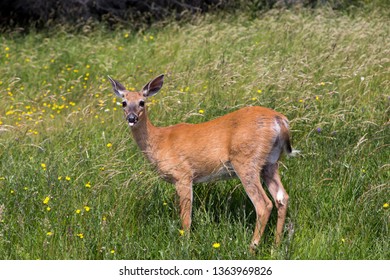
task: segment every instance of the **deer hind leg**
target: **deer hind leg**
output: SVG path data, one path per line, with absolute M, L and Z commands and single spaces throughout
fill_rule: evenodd
M 188 179 L 184 179 L 180 180 L 175 183 L 176 191 L 179 197 L 180 211 L 180 216 L 182 224 L 182 229 L 185 231 L 189 231 L 191 226 L 192 204 L 193 198 L 192 181 Z
M 272 202 L 268 197 L 261 184 L 260 179 L 260 172 L 257 170 L 251 169 L 246 166 L 242 165 L 236 166 L 234 168 L 237 175 L 240 179 L 247 194 L 254 206 L 256 213 L 256 223 L 250 247 L 252 253 L 256 248 L 260 241 L 262 235 L 264 231 L 273 207 Z
M 278 169 L 278 163 L 273 163 L 275 164 L 270 164 L 265 166 L 262 173 L 262 176 L 266 183 L 276 206 L 278 215 L 276 230 L 275 242 L 277 245 L 280 244 L 281 236 L 282 238 L 283 229 L 287 212 L 288 203 L 289 197 L 282 184 L 281 181 Z

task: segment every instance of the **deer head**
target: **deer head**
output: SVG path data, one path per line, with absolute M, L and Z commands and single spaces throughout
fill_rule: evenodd
M 108 76 L 113 88 L 114 92 L 118 97 L 122 99 L 122 104 L 126 120 L 127 120 L 130 127 L 135 127 L 139 121 L 146 117 L 145 110 L 145 103 L 147 98 L 153 96 L 159 92 L 163 85 L 164 74 L 162 74 L 148 82 L 142 89 L 141 91 L 137 92 L 128 91 L 121 83 L 115 80 Z

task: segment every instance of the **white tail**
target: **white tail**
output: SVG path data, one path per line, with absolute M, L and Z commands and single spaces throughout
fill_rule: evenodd
M 180 200 L 180 213 L 183 230 L 190 230 L 193 195 L 192 183 L 239 177 L 247 194 L 253 203 L 256 213 L 256 224 L 251 244 L 252 250 L 257 246 L 263 233 L 273 206 L 272 202 L 261 185 L 260 176 L 263 178 L 275 203 L 278 213 L 278 217 L 276 229 L 276 243 L 280 242 L 286 215 L 289 197 L 282 184 L 278 170 L 278 161 L 283 151 L 291 155 L 293 151 L 290 142 L 290 135 L 287 118 L 283 115 L 270 109 L 261 107 L 246 107 L 210 121 L 199 124 L 188 124 L 184 123 L 166 127 L 154 127 L 148 118 L 145 104 L 146 98 L 154 95 L 162 88 L 164 75 L 160 75 L 146 84 L 140 92 L 128 92 L 123 85 L 109 77 L 116 95 L 122 99 L 125 116 L 135 140 L 143 153 L 156 168 L 163 179 L 174 184 Z

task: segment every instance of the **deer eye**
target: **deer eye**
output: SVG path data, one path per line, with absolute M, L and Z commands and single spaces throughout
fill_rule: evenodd
M 122 104 L 123 107 L 126 107 L 127 105 L 126 101 L 123 101 Z
M 139 103 L 140 108 L 141 107 L 144 107 L 145 103 L 142 99 Z

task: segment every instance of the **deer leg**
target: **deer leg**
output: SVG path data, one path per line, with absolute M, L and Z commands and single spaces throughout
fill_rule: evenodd
M 260 173 L 256 170 L 248 170 L 246 166 L 243 166 L 243 168 L 238 168 L 234 167 L 236 173 L 240 179 L 248 196 L 252 202 L 254 206 L 256 213 L 256 223 L 254 232 L 250 247 L 251 251 L 254 251 L 259 243 L 262 235 L 264 231 L 273 207 L 272 202 L 268 197 L 261 184 L 260 179 Z
M 279 246 L 282 235 L 287 211 L 289 197 L 282 184 L 281 181 L 278 169 L 278 163 L 265 166 L 262 175 L 267 185 L 271 195 L 274 199 L 277 210 L 278 216 L 276 230 L 275 243 Z
M 192 186 L 192 180 L 183 179 L 181 180 L 180 180 L 175 183 L 176 191 L 179 197 L 180 211 L 180 215 L 182 224 L 182 228 L 185 232 L 190 230 L 191 223 L 192 203 L 193 199 Z

